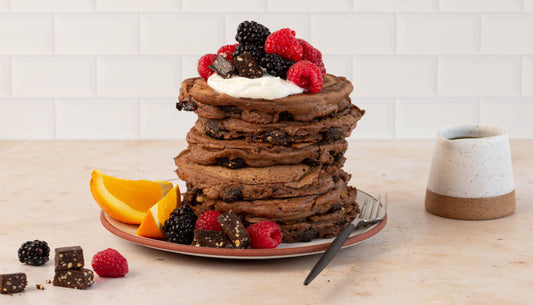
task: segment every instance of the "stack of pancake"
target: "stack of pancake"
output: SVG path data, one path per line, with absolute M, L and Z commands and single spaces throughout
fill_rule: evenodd
M 187 183 L 187 191 L 184 195 L 184 199 L 198 215 L 205 211 L 214 209 L 223 213 L 231 210 L 239 216 L 246 226 L 264 220 L 272 220 L 279 224 L 283 233 L 283 242 L 303 242 L 318 238 L 334 237 L 360 212 L 356 200 L 357 189 L 347 185 L 350 175 L 342 170 L 348 145 L 345 138 L 349 136 L 364 112 L 351 103 L 349 96 L 354 87 L 346 78 L 325 74 L 322 92 L 297 94 L 274 100 L 236 98 L 215 92 L 202 77 L 183 81 L 177 106 L 179 110 L 194 111 L 199 117 L 187 136 L 188 147 L 175 158 L 178 176 Z

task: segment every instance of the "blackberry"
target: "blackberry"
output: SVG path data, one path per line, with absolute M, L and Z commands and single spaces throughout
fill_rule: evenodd
M 21 245 L 21 246 L 18 250 L 18 258 L 21 263 L 25 263 L 29 265 L 39 266 L 45 264 L 49 259 L 50 249 L 46 241 L 33 240 L 35 241 L 27 241 Z
M 181 207 L 173 210 L 169 218 L 164 222 L 163 230 L 169 242 L 188 245 L 192 243 L 194 232 L 195 223 L 197 218 L 193 211 L 187 203 Z
M 232 55 L 233 55 L 233 59 L 234 58 L 240 55 L 245 52 L 249 52 L 253 57 L 256 61 L 258 63 L 260 63 L 261 59 L 265 56 L 264 47 L 262 46 L 258 46 L 250 44 L 238 44 L 235 49 L 235 50 Z
M 244 21 L 238 25 L 237 32 L 235 38 L 239 43 L 244 44 L 249 44 L 259 46 L 264 46 L 266 38 L 270 35 L 270 30 L 266 27 L 260 24 L 255 21 Z
M 273 76 L 277 76 L 286 79 L 288 70 L 294 63 L 294 62 L 281 56 L 277 54 L 269 53 L 262 58 L 260 62 L 260 66 L 264 67 L 267 71 L 267 73 Z

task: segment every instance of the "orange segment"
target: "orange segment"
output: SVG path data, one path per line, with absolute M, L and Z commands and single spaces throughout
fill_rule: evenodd
M 106 175 L 97 170 L 93 170 L 91 177 L 90 184 L 91 192 L 95 200 L 102 210 L 117 220 L 127 223 L 134 224 L 139 224 L 143 219 L 146 212 L 173 188 L 172 183 L 164 181 L 132 180 L 122 179 Z
M 180 191 L 178 185 L 177 185 L 167 193 L 165 197 L 152 206 L 145 214 L 144 218 L 136 232 L 136 235 L 153 238 L 164 238 L 165 236 L 162 230 L 164 223 L 169 217 L 172 211 L 177 207 L 181 205 Z

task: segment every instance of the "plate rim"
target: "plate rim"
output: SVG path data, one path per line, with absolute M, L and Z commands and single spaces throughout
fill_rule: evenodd
M 325 251 L 329 246 L 334 238 L 326 239 L 321 243 L 311 245 L 270 249 L 248 249 L 218 248 L 202 247 L 172 243 L 162 240 L 139 236 L 125 231 L 114 225 L 113 221 L 120 222 L 104 212 L 100 210 L 100 220 L 105 229 L 116 236 L 120 238 L 139 245 L 160 250 L 188 255 L 218 258 L 237 259 L 268 259 L 309 255 L 320 253 Z M 355 232 L 347 239 L 342 248 L 354 245 L 372 237 L 381 231 L 386 225 L 388 218 L 388 213 L 382 221 L 362 232 Z M 365 192 L 358 190 L 358 191 L 375 200 L 375 198 Z

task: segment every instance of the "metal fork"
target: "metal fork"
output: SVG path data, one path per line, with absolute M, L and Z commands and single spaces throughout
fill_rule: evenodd
M 327 265 L 341 248 L 345 241 L 347 240 L 351 233 L 360 228 L 378 223 L 383 220 L 386 214 L 388 202 L 388 197 L 386 193 L 383 196 L 379 195 L 377 200 L 373 200 L 369 203 L 368 199 L 362 204 L 361 211 L 354 221 L 344 228 L 326 250 L 310 272 L 304 282 L 304 285 L 308 285 Z

